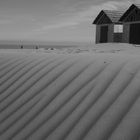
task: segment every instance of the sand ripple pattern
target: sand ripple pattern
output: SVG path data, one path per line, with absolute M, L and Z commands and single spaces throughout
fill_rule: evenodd
M 83 54 L 52 54 L 30 53 L 24 53 L 20 52 L 16 53 L 8 53 L 0 53 L 0 140 L 139 140 L 140 138 L 140 57 L 103 54 L 101 55 L 96 54 L 91 55 Z

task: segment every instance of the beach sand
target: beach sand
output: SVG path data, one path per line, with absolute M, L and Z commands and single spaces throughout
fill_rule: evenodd
M 128 140 L 138 140 L 140 137 L 140 59 L 140 48 L 133 45 L 123 44 L 113 44 L 102 44 L 91 47 L 68 48 L 50 50 L 40 49 L 37 50 L 15 49 L 0 50 L 0 140 L 65 140 Z

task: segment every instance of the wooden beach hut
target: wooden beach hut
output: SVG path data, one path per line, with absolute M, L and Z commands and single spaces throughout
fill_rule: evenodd
M 126 11 L 122 16 L 119 21 L 120 22 L 122 22 L 124 27 L 123 38 L 123 42 L 133 44 L 140 44 L 140 4 L 132 4 Z
M 94 24 L 96 25 L 96 43 L 100 43 L 115 42 L 125 43 L 136 44 L 140 44 L 140 4 L 133 4 L 125 11 L 118 11 L 102 10 L 99 14 L 95 19 L 93 23 Z
M 119 20 L 123 14 L 125 12 L 123 11 L 116 11 L 106 10 L 102 10 L 92 23 L 96 25 L 96 43 L 100 43 L 115 42 L 122 42 L 123 28 L 123 24 Z

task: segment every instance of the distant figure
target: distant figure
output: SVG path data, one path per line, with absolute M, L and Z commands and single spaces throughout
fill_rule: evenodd
M 23 49 L 23 45 L 21 45 L 21 49 Z
M 39 47 L 37 45 L 35 49 L 39 49 Z

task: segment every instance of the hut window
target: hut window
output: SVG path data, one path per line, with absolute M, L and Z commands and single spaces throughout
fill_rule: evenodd
M 123 31 L 123 25 L 114 25 L 114 33 L 122 33 Z

